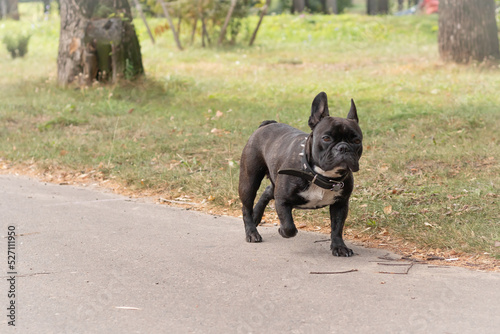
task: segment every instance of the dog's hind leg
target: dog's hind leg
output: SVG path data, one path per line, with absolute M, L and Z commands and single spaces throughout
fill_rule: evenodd
M 240 171 L 239 190 L 239 196 L 242 203 L 242 210 L 245 229 L 246 239 L 247 242 L 261 242 L 262 238 L 258 232 L 256 226 L 254 219 L 254 211 L 253 206 L 255 198 L 261 182 L 265 175 L 265 171 L 258 173 L 242 168 Z
M 256 227 L 260 224 L 266 207 L 270 201 L 270 200 L 274 199 L 274 187 L 273 185 L 269 185 L 265 190 L 258 201 L 253 210 L 253 220 Z

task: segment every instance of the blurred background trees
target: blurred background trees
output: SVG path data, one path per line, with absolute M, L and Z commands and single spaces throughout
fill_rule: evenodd
M 132 21 L 135 14 L 142 12 L 148 17 L 164 17 L 169 20 L 155 19 L 150 34 L 152 42 L 155 36 L 173 33 L 178 49 L 183 50 L 182 46 L 197 43 L 202 46 L 229 46 L 243 43 L 252 45 L 257 38 L 258 29 L 265 21 L 265 16 L 283 13 L 294 13 L 307 20 L 309 14 L 320 13 L 324 14 L 347 13 L 383 15 L 390 14 L 405 15 L 437 13 L 439 3 L 439 23 L 438 46 L 441 58 L 446 61 L 462 63 L 499 59 L 498 25 L 500 0 L 479 0 L 475 1 L 459 0 L 182 0 L 101 0 L 0 0 L 0 13 L 3 19 L 19 19 L 18 2 L 35 2 L 45 13 L 44 19 L 48 19 L 49 15 L 61 15 L 61 29 L 58 62 L 58 81 L 64 85 L 77 80 L 83 84 L 89 84 L 95 80 L 102 82 L 114 82 L 121 77 L 130 79 L 144 73 L 139 42 Z M 22 57 L 26 54 L 33 31 L 12 31 L 2 36 L 2 41 L 12 57 Z
M 0 0 L 0 18 L 10 18 L 14 19 L 19 20 L 18 5 L 18 0 Z

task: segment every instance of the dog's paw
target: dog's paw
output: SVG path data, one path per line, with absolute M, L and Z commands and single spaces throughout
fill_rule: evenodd
M 287 238 L 295 237 L 298 232 L 297 228 L 294 226 L 290 229 L 286 229 L 281 226 L 278 230 L 279 233 L 282 237 Z
M 252 243 L 257 243 L 262 242 L 262 238 L 260 234 L 256 231 L 255 232 L 247 233 L 246 237 L 246 241 Z
M 349 248 L 344 245 L 339 245 L 337 246 L 333 246 L 331 247 L 332 253 L 334 256 L 343 257 L 349 257 L 354 255 L 353 251 Z

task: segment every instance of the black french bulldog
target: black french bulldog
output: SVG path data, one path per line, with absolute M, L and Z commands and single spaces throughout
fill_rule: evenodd
M 348 214 L 348 203 L 353 187 L 353 172 L 359 171 L 359 162 L 362 152 L 362 132 L 358 124 L 357 112 L 353 99 L 347 118 L 330 117 L 328 107 L 326 94 L 322 92 L 313 99 L 311 114 L 308 124 L 312 131 L 308 134 L 285 124 L 265 120 L 256 131 L 252 134 L 243 150 L 240 163 L 239 194 L 241 200 L 247 242 L 261 242 L 262 238 L 256 227 L 260 224 L 265 208 L 271 199 L 275 199 L 275 206 L 280 222 L 279 234 L 285 238 L 294 237 L 298 231 L 292 218 L 292 209 L 315 209 L 330 205 L 331 231 L 331 253 L 336 256 L 352 256 L 353 252 L 345 244 L 342 238 L 344 223 Z M 262 180 L 267 175 L 272 184 L 267 187 L 254 208 L 254 201 Z

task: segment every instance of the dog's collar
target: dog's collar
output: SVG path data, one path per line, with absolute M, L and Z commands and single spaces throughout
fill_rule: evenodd
M 301 155 L 302 155 L 302 169 L 280 169 L 277 174 L 284 174 L 299 177 L 308 181 L 324 189 L 334 191 L 338 191 L 344 187 L 344 181 L 348 175 L 348 173 L 340 178 L 330 178 L 316 172 L 311 167 L 308 161 L 304 150 Z

